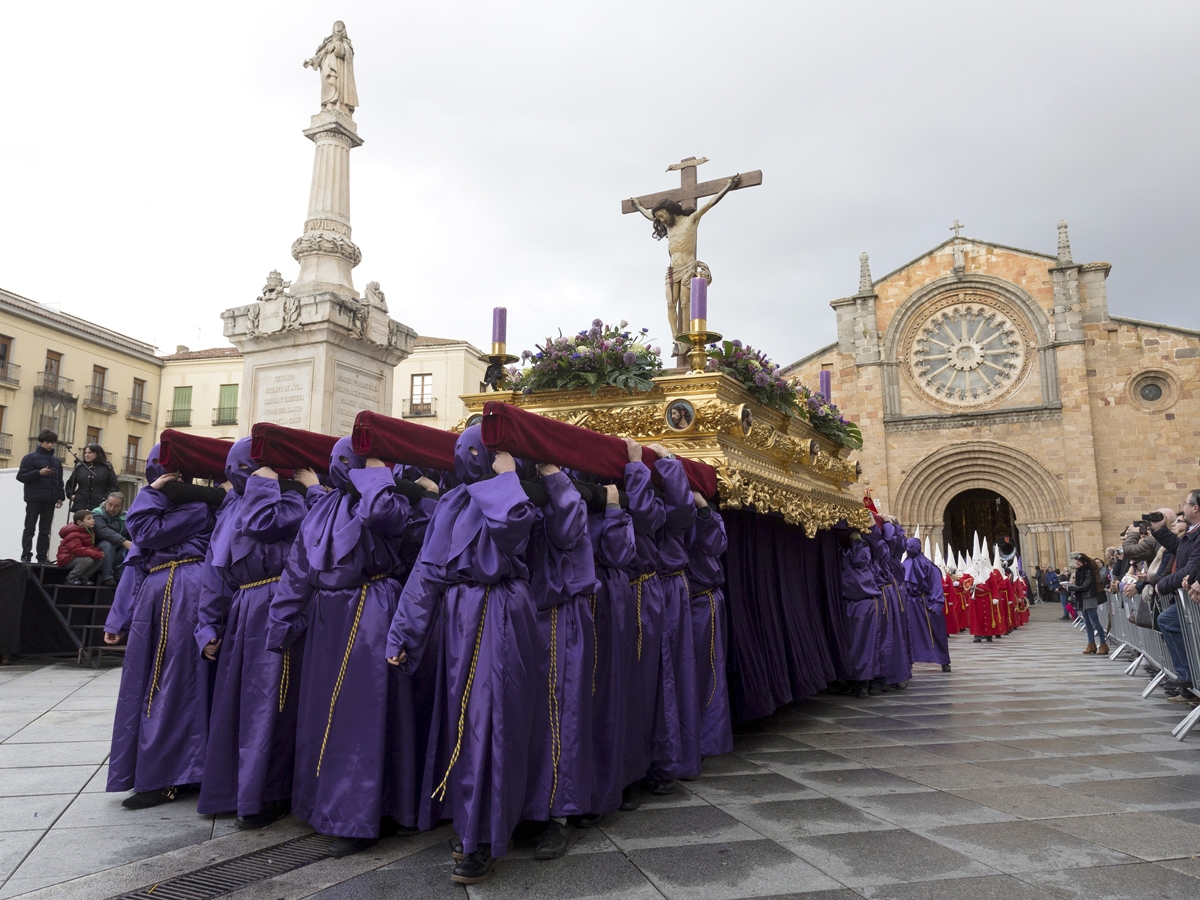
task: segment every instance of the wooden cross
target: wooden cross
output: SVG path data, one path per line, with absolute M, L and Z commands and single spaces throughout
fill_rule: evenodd
M 647 209 L 651 209 L 661 201 L 672 199 L 678 201 L 685 212 L 690 214 L 695 211 L 697 198 L 718 194 L 726 185 L 728 178 L 697 183 L 696 167 L 706 162 L 707 158 L 689 157 L 669 166 L 666 171 L 680 171 L 680 188 L 638 197 L 638 201 Z M 741 173 L 739 183 L 734 190 L 761 185 L 762 181 L 762 170 Z M 627 199 L 622 201 L 622 214 L 628 214 L 638 211 L 632 201 Z
M 956 238 L 960 236 L 960 230 L 964 227 L 956 217 L 953 224 L 949 230 L 954 230 Z

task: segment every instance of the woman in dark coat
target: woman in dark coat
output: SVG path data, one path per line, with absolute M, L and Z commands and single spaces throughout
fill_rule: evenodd
M 1066 583 L 1083 615 L 1088 639 L 1088 644 L 1083 653 L 1105 655 L 1109 652 L 1105 632 L 1100 623 L 1098 608 L 1100 601 L 1100 590 L 1099 567 L 1094 560 L 1081 553 L 1072 553 L 1072 559 L 1076 566 L 1073 583 Z M 1097 636 L 1100 642 L 1097 647 Z
M 99 444 L 90 443 L 85 446 L 81 460 L 74 470 L 65 487 L 66 496 L 71 500 L 71 512 L 82 509 L 92 510 L 100 506 L 110 494 L 119 490 L 118 478 L 103 449 Z

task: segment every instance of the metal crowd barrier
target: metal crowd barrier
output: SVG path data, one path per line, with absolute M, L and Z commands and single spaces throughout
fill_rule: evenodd
M 1189 599 L 1186 591 L 1179 589 L 1176 604 L 1180 611 L 1180 623 L 1190 670 L 1194 682 L 1200 670 L 1200 606 Z M 1200 707 L 1195 707 L 1171 732 L 1181 742 L 1200 720 Z
M 1161 633 L 1152 629 L 1142 628 L 1129 621 L 1129 616 L 1137 607 L 1139 597 L 1127 598 L 1121 593 L 1108 592 L 1110 611 L 1109 615 L 1110 635 L 1120 642 L 1108 657 L 1115 660 L 1126 650 L 1137 655 L 1125 671 L 1126 675 L 1133 676 L 1143 664 L 1148 662 L 1159 670 L 1140 696 L 1146 700 L 1167 677 L 1177 681 L 1169 652 Z

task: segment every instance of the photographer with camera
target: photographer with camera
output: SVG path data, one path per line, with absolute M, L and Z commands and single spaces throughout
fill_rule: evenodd
M 1186 529 L 1180 537 L 1169 526 L 1174 517 L 1168 508 L 1144 516 L 1150 527 L 1150 533 L 1166 552 L 1175 554 L 1171 571 L 1160 576 L 1155 586 L 1156 594 L 1165 600 L 1173 599 L 1178 589 L 1189 586 L 1200 577 L 1200 489 L 1194 489 L 1187 494 L 1182 505 L 1182 514 Z M 1200 702 L 1200 698 L 1191 691 L 1193 677 L 1188 665 L 1178 608 L 1174 604 L 1160 613 L 1158 625 L 1172 659 L 1178 680 L 1172 685 L 1180 690 L 1178 696 L 1169 699 L 1179 702 Z

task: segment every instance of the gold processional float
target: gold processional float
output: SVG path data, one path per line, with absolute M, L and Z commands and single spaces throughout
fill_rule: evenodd
M 799 415 L 789 415 L 757 402 L 740 382 L 723 372 L 706 370 L 708 346 L 722 337 L 708 330 L 706 319 L 691 319 L 691 330 L 675 337 L 679 344 L 692 347 L 688 355 L 690 371 L 673 370 L 653 378 L 653 390 L 634 393 L 606 386 L 593 393 L 586 389 L 524 392 L 507 388 L 505 367 L 519 360 L 507 353 L 505 341 L 493 341 L 491 352 L 482 355 L 497 390 L 459 395 L 469 413 L 450 430 L 458 432 L 481 421 L 485 402 L 501 401 L 539 415 L 619 438 L 631 438 L 643 444 L 661 443 L 675 455 L 711 465 L 716 471 L 720 508 L 780 514 L 788 523 L 802 527 L 809 538 L 843 520 L 857 529 L 868 530 L 873 521 L 861 498 L 849 487 L 861 477 L 861 464 L 847 458 L 852 451 L 821 434 Z

